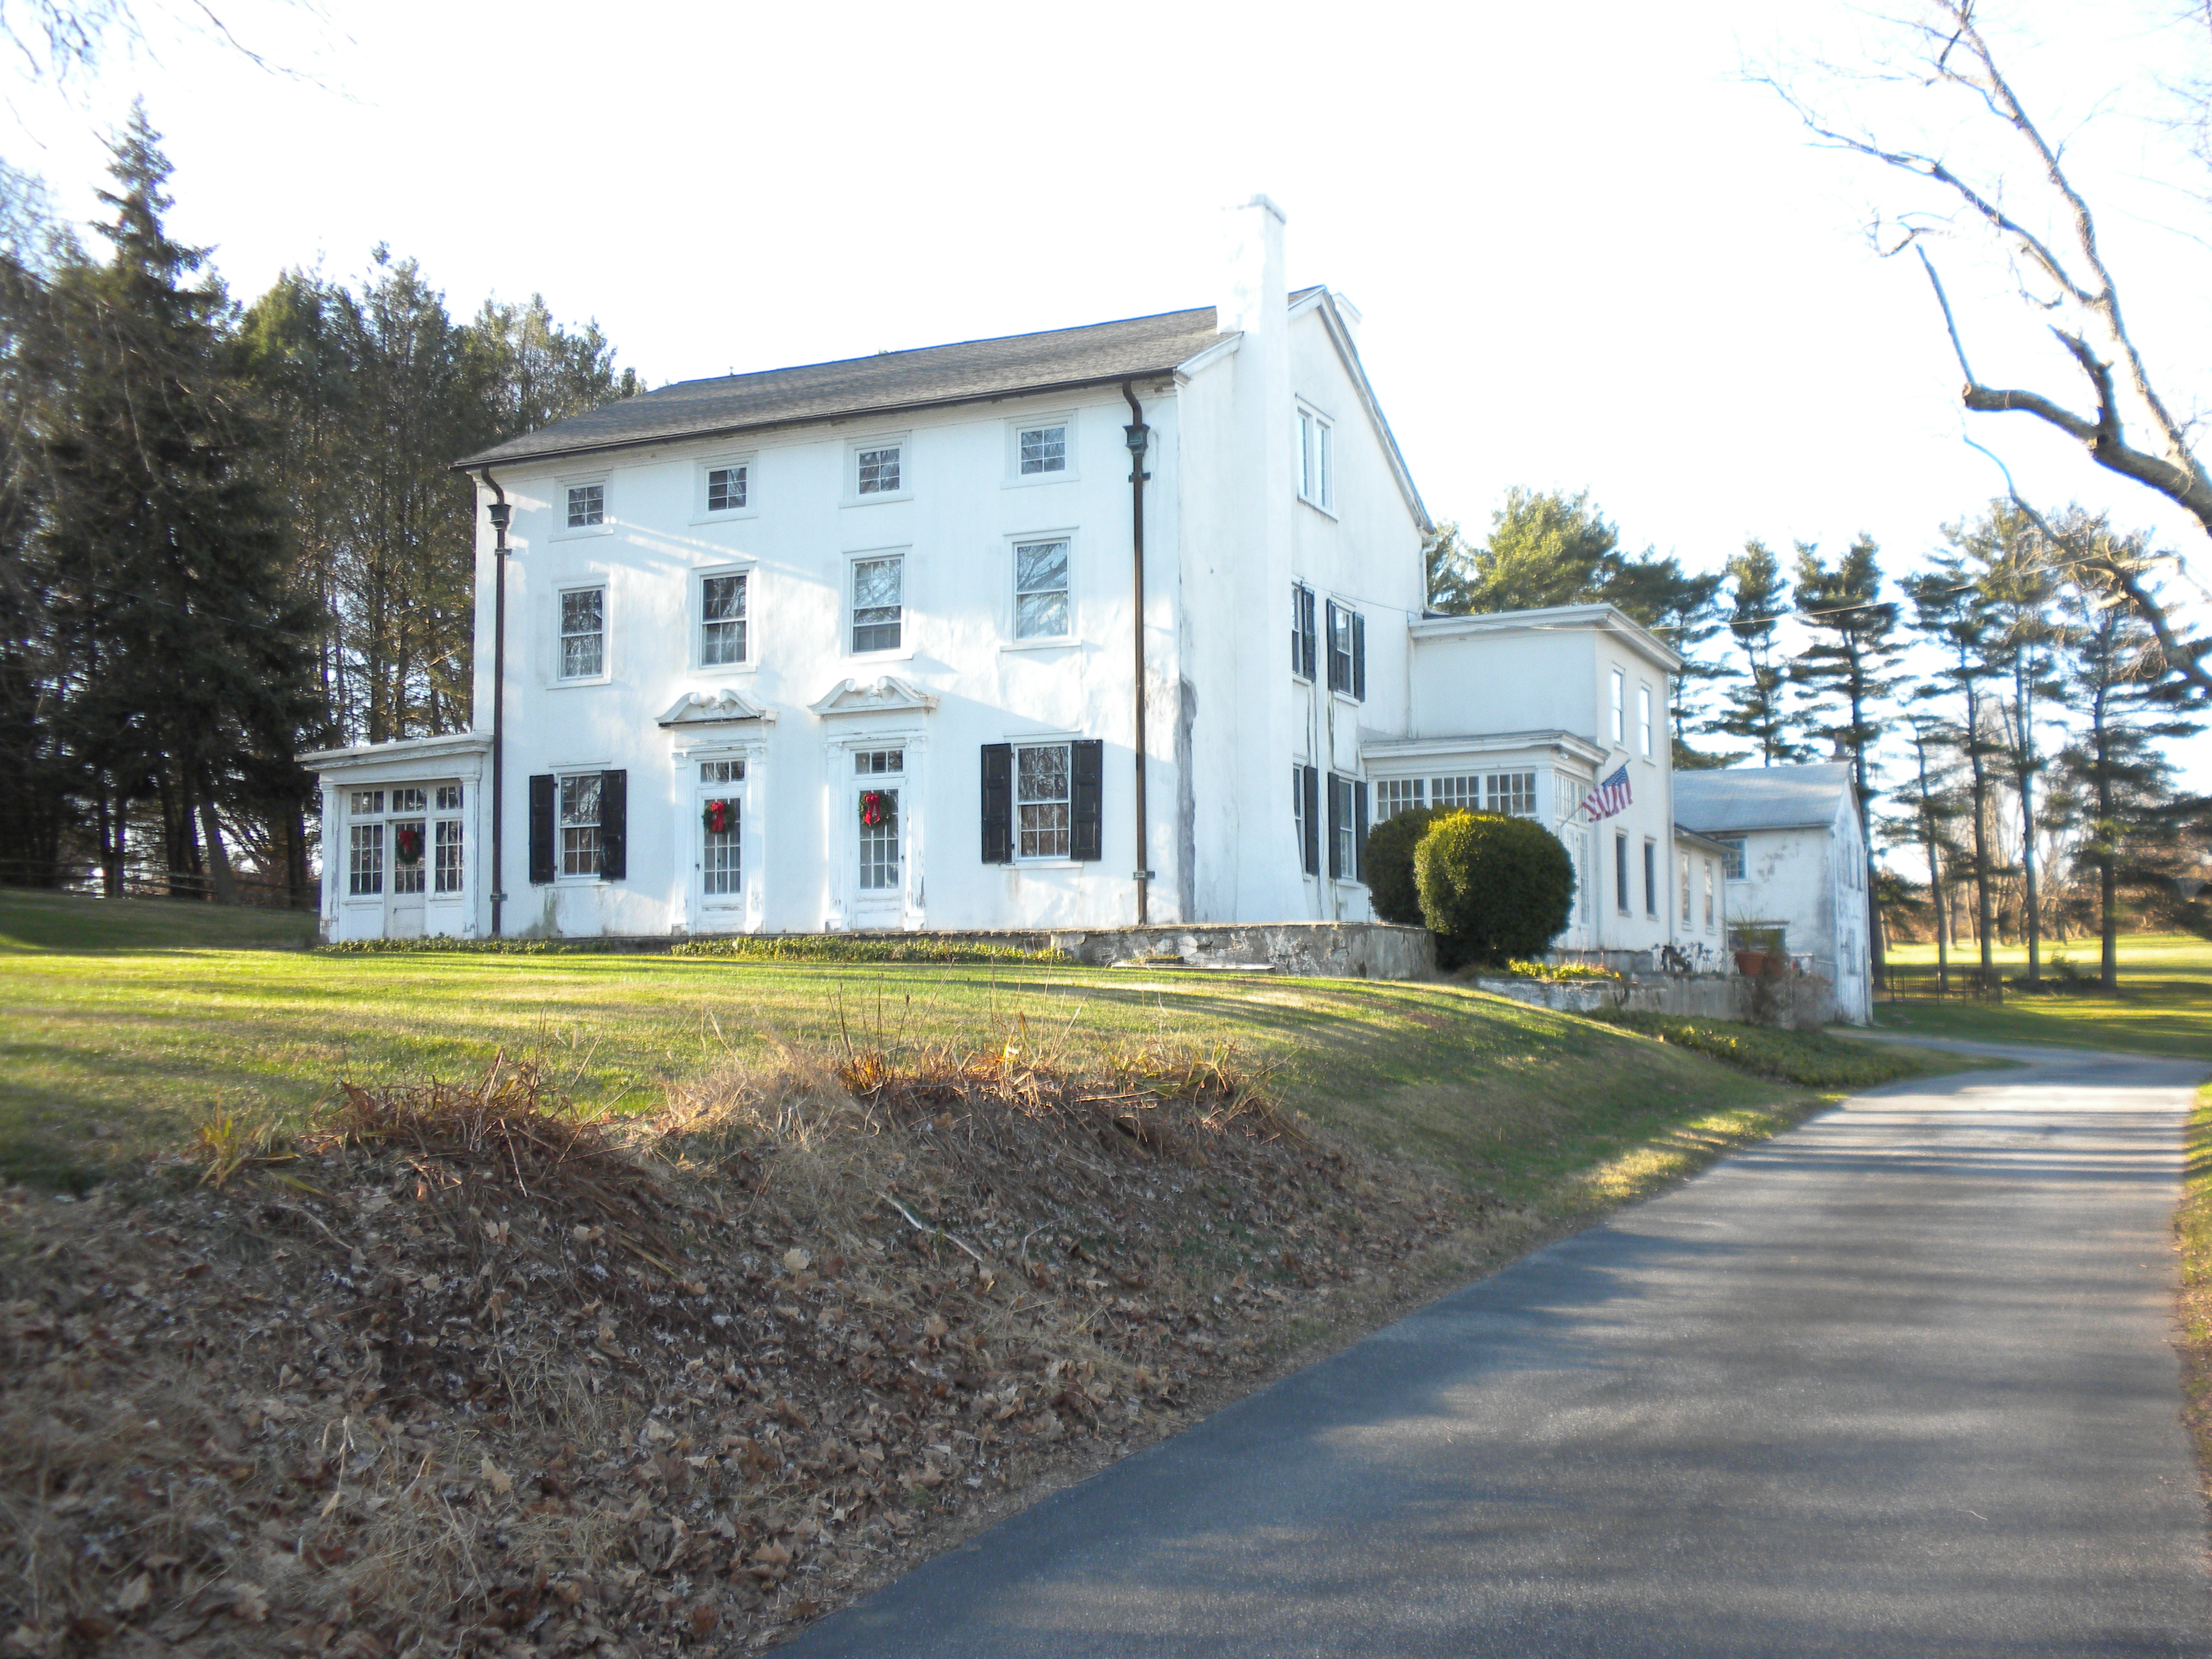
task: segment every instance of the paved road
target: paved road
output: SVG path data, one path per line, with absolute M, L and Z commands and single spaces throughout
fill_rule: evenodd
M 1243 1659 L 1247 1656 L 1842 1656 L 2212 1655 L 2205 1527 L 2168 1339 L 2182 1119 L 2202 1066 L 2023 1049 L 2032 1065 L 1878 1091 L 1423 1311 L 1025 1513 L 816 1627 L 781 1650 L 792 1659 Z

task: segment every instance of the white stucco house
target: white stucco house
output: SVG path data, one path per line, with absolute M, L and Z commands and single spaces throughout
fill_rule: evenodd
M 1873 1007 L 1867 860 L 1856 786 L 1850 764 L 1834 763 L 1799 766 L 1744 767 L 1677 775 L 1674 811 L 1681 826 L 1728 848 L 1726 911 L 1730 929 L 1740 937 L 1779 934 L 1782 948 L 1833 982 L 1837 1017 L 1855 1024 L 1869 1023 Z
M 668 386 L 465 458 L 480 506 L 473 731 L 321 753 L 324 930 L 333 939 L 422 934 L 654 935 L 1370 919 L 1360 848 L 1378 814 L 1441 800 L 1533 815 L 1562 832 L 1583 875 L 1568 949 L 1638 951 L 1723 925 L 1677 857 L 1665 712 L 1672 652 L 1608 606 L 1449 619 L 1425 617 L 1422 546 L 1432 524 L 1359 359 L 1358 310 L 1326 288 L 1286 289 L 1281 212 L 1262 197 L 1229 212 L 1220 302 L 1186 312 Z M 1604 779 L 1621 809 L 1593 825 L 1583 802 Z

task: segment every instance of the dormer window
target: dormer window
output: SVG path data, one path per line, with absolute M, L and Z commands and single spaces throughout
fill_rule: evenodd
M 1062 422 L 1021 428 L 1018 434 L 1018 471 L 1023 477 L 1063 472 L 1066 470 L 1066 427 Z
M 902 493 L 902 446 L 894 444 L 856 451 L 857 470 L 856 493 L 861 496 Z
M 566 527 L 572 531 L 601 526 L 605 523 L 605 486 L 603 482 L 568 486 L 566 493 L 567 503 Z

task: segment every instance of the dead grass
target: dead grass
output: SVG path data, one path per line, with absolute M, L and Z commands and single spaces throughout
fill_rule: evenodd
M 531 1066 L 497 1062 L 473 1085 L 362 1091 L 296 1138 L 222 1119 L 127 1194 L 0 1194 L 0 1628 L 15 1653 L 662 1653 L 697 1640 L 760 1646 L 1072 1474 L 1109 1460 L 1278 1365 L 1299 1340 L 1343 1328 L 1345 1304 L 1388 1302 L 1436 1248 L 1485 1224 L 1485 1207 L 1419 1168 L 1360 1152 L 1283 1112 L 1234 1053 L 1133 1049 L 1078 1066 L 1022 1027 L 995 1053 L 860 1044 L 726 1066 L 676 1091 L 657 1120 L 622 1125 L 576 1114 Z

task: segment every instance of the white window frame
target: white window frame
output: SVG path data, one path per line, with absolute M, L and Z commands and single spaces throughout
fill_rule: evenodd
M 548 678 L 556 687 L 608 684 L 611 677 L 611 584 L 603 574 L 591 580 L 560 584 L 554 591 L 552 625 L 553 673 Z M 589 674 L 570 675 L 566 672 L 567 660 L 565 620 L 565 601 L 567 595 L 591 592 L 599 593 L 599 668 Z
M 1079 477 L 1077 463 L 1077 422 L 1074 410 L 1048 412 L 1008 419 L 1006 429 L 1006 488 L 1024 488 L 1077 481 Z M 1060 470 L 1025 474 L 1021 470 L 1021 434 L 1054 426 L 1062 427 L 1065 435 L 1063 465 Z
M 1297 462 L 1297 492 L 1298 499 L 1329 516 L 1336 516 L 1334 482 L 1336 462 L 1334 431 L 1335 420 L 1302 399 L 1298 401 L 1296 424 Z
M 1012 834 L 1014 861 L 1019 865 L 1054 866 L 1073 865 L 1073 756 L 1074 738 L 1044 738 L 1012 742 Z M 1062 752 L 1066 793 L 1060 803 L 1066 808 L 1066 820 L 1061 832 L 1066 844 L 1065 850 L 1045 853 L 1024 853 L 1023 847 L 1021 769 L 1024 753 L 1054 749 Z M 1050 802 L 1034 803 L 1049 805 Z
M 862 660 L 896 660 L 912 658 L 914 652 L 915 594 L 914 590 L 915 560 L 912 546 L 893 546 L 848 552 L 843 558 L 840 642 L 842 655 Z M 889 558 L 897 558 L 901 565 L 900 642 L 896 647 L 863 650 L 856 647 L 854 592 L 859 564 Z
M 1709 856 L 1703 860 L 1705 880 L 1704 900 L 1704 931 L 1711 934 L 1716 929 L 1716 881 L 1714 860 Z
M 1723 861 L 1722 873 L 1723 881 L 1741 881 L 1747 878 L 1747 844 L 1745 837 L 1739 836 L 1716 836 L 1715 839 L 1729 850 Z
M 1615 666 L 1610 670 L 1611 741 L 1613 744 L 1626 749 L 1625 672 Z
M 1424 776 L 1410 777 L 1377 777 L 1370 781 L 1373 794 L 1370 812 L 1370 829 L 1404 811 L 1423 810 L 1427 806 L 1427 779 Z M 1397 805 L 1386 806 L 1386 801 L 1400 798 Z
M 1078 636 L 1074 594 L 1078 554 L 1076 532 L 1072 529 L 1055 529 L 1008 535 L 1006 538 L 1004 561 L 1004 638 L 1008 649 L 1032 649 L 1065 647 L 1076 642 Z M 1019 634 L 1019 550 L 1024 546 L 1046 544 L 1059 542 L 1067 544 L 1066 629 L 1060 634 L 1024 636 Z
M 750 672 L 757 666 L 759 641 L 757 593 L 751 580 L 757 567 L 751 561 L 700 568 L 692 573 L 690 614 L 691 637 L 690 665 L 698 672 L 704 673 Z M 707 583 L 713 579 L 742 577 L 745 582 L 744 652 L 735 660 L 709 663 L 707 659 L 705 629 L 708 624 L 705 600 Z
M 1641 757 L 1649 760 L 1653 755 L 1653 696 L 1651 685 L 1640 682 L 1638 688 L 1638 721 Z
M 450 902 L 460 898 L 466 891 L 467 860 L 467 836 L 465 819 L 449 811 L 431 819 L 428 837 L 431 845 L 425 850 L 432 864 L 430 897 Z M 453 885 L 446 885 L 447 860 L 445 856 L 449 846 L 453 851 Z
M 911 500 L 913 496 L 912 434 L 905 431 L 879 434 L 847 441 L 843 462 L 843 501 L 846 506 L 870 506 L 890 501 Z M 859 471 L 863 453 L 896 447 L 899 451 L 900 487 L 897 490 L 860 493 Z
M 603 854 L 605 766 L 556 768 L 554 808 L 554 856 L 556 884 L 600 884 L 605 880 L 599 867 L 604 863 Z M 593 779 L 601 791 L 597 815 L 589 827 L 592 833 L 592 869 L 587 872 L 569 872 L 568 831 L 572 827 L 566 823 L 566 789 L 570 780 Z
M 697 462 L 694 475 L 694 524 L 711 524 L 758 516 L 759 473 L 757 452 L 747 451 L 719 455 Z M 746 504 L 739 507 L 714 510 L 710 506 L 710 475 L 716 471 L 738 467 L 745 469 Z
M 549 540 L 570 540 L 604 537 L 614 533 L 614 493 L 611 488 L 611 471 L 602 471 L 556 477 L 554 500 L 550 504 L 552 525 Z M 598 524 L 572 528 L 568 524 L 569 491 L 597 485 L 602 488 L 602 518 Z

